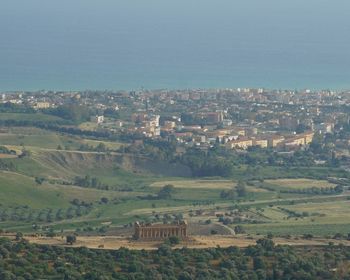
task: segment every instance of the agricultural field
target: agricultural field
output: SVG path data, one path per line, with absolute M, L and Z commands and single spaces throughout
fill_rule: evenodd
M 151 184 L 151 187 L 162 187 L 165 185 L 172 185 L 176 188 L 185 189 L 211 189 L 215 190 L 220 189 L 231 189 L 236 186 L 236 183 L 230 180 L 176 180 L 172 181 L 161 181 Z
M 96 130 L 96 129 L 98 126 L 99 125 L 95 122 L 85 122 L 81 124 L 80 123 L 79 128 L 85 130 L 92 131 Z
M 127 146 L 127 144 L 118 142 L 103 141 L 99 140 L 85 139 L 81 139 L 81 141 L 79 141 L 83 144 L 86 144 L 95 148 L 99 145 L 102 144 L 108 149 L 113 150 L 117 150 L 123 146 Z
M 237 185 L 236 181 L 230 180 L 211 179 L 203 180 L 189 180 L 177 179 L 179 180 L 165 181 L 158 181 L 150 185 L 151 187 L 160 188 L 166 185 L 173 185 L 176 189 L 199 190 L 202 192 L 206 190 L 230 190 L 236 187 Z M 250 185 L 245 188 L 247 188 L 248 192 L 255 193 L 264 193 L 268 192 L 267 190 Z M 197 193 L 199 192 L 194 192 Z
M 335 187 L 335 184 L 329 182 L 325 180 L 315 180 L 309 179 L 300 178 L 296 179 L 285 179 L 267 180 L 264 182 L 281 189 L 306 189 L 315 187 L 320 188 Z
M 245 225 L 247 232 L 265 234 L 270 233 L 280 235 L 312 234 L 316 236 L 321 235 L 325 236 L 340 233 L 346 235 L 350 232 L 350 210 L 350 201 L 345 196 L 343 200 L 323 201 L 315 201 L 303 203 L 294 203 L 294 205 L 286 205 L 267 207 L 260 209 L 266 218 L 265 222 L 263 224 L 255 225 Z
M 0 145 L 17 152 L 16 156 L 4 156 L 0 158 L 4 170 L 0 171 L 0 229 L 28 232 L 44 232 L 49 228 L 58 231 L 83 231 L 99 233 L 101 229 L 105 233 L 121 226 L 129 227 L 136 220 L 151 222 L 171 222 L 179 217 L 204 227 L 210 225 L 223 227 L 229 232 L 240 226 L 249 234 L 263 234 L 272 233 L 276 235 L 299 234 L 310 233 L 321 236 L 350 232 L 349 193 L 347 189 L 341 194 L 332 194 L 301 193 L 297 190 L 315 188 L 333 188 L 337 185 L 328 181 L 308 178 L 252 180 L 246 182 L 244 195 L 239 196 L 237 190 L 238 183 L 245 174 L 270 174 L 272 178 L 282 175 L 276 168 L 252 168 L 245 166 L 237 166 L 231 178 L 193 178 L 188 175 L 188 170 L 182 166 L 156 161 L 146 157 L 114 152 L 126 143 L 68 135 L 31 127 L 1 129 L 0 134 Z M 157 197 L 165 185 L 172 185 L 174 188 L 170 196 L 163 198 Z M 109 151 L 94 151 L 100 144 L 104 145 Z M 81 145 L 88 145 L 93 150 L 79 150 Z M 170 172 L 183 169 L 184 176 Z M 225 197 L 225 192 L 233 192 L 233 197 Z M 27 151 L 26 156 L 21 156 L 23 151 Z M 290 190 L 298 192 L 282 192 L 286 190 Z
M 0 120 L 2 121 L 9 120 L 24 121 L 22 120 L 29 121 L 47 122 L 62 121 L 63 121 L 63 119 L 56 116 L 49 115 L 45 114 L 38 113 L 32 114 L 34 113 L 0 113 Z

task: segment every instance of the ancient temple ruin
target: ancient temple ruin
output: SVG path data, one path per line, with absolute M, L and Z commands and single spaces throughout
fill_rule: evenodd
M 163 240 L 175 236 L 185 240 L 188 236 L 187 229 L 187 224 L 185 220 L 181 222 L 177 222 L 172 224 L 147 224 L 136 222 L 134 228 L 135 229 L 134 236 L 135 240 Z

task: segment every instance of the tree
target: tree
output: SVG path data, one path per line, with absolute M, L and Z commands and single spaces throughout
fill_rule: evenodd
M 19 232 L 17 232 L 16 235 L 15 240 L 18 241 L 22 240 L 23 236 L 23 233 Z
M 261 269 L 265 269 L 266 267 L 266 265 L 263 258 L 261 257 L 254 257 L 253 260 L 253 266 L 255 270 Z
M 76 236 L 74 235 L 67 235 L 66 238 L 66 243 L 71 245 L 76 242 Z
M 188 272 L 184 271 L 179 274 L 179 278 L 177 279 L 182 280 L 190 280 L 194 279 Z
M 322 134 L 318 132 L 319 133 L 315 133 L 311 143 L 310 146 L 310 148 L 316 148 L 314 147 L 320 148 L 318 147 L 322 148 L 323 139 L 323 135 Z
M 245 182 L 241 181 L 239 181 L 236 188 L 237 190 L 238 195 L 239 197 L 243 197 L 246 196 L 246 186 Z
M 232 200 L 236 198 L 236 194 L 235 190 L 231 189 L 233 190 L 224 191 L 226 190 L 221 191 L 220 196 L 223 199 L 230 199 Z
M 172 246 L 176 245 L 180 243 L 180 241 L 179 237 L 175 236 L 170 236 L 172 237 L 169 237 L 166 243 L 170 245 L 171 246 Z
M 42 185 L 42 183 L 43 183 L 45 179 L 41 177 L 35 177 L 35 181 L 38 185 Z
M 273 250 L 274 246 L 274 242 L 270 239 L 269 239 L 263 238 L 265 239 L 260 239 L 256 241 L 257 245 L 259 245 L 266 250 L 270 251 Z
M 339 185 L 337 185 L 334 189 L 336 193 L 342 193 L 344 191 L 343 186 Z
M 173 193 L 175 188 L 174 187 L 173 185 L 167 184 L 169 185 L 165 185 L 158 193 L 158 198 L 161 199 L 171 199 Z
M 88 107 L 81 105 L 73 104 L 69 104 L 67 105 L 63 105 L 53 109 L 49 109 L 45 111 L 46 113 L 50 114 L 55 115 L 64 119 L 72 121 L 76 123 L 79 123 L 84 121 L 88 121 L 90 116 L 92 113 L 89 109 Z
M 240 225 L 238 225 L 234 227 L 234 230 L 236 234 L 241 234 L 245 233 L 245 232 L 244 228 Z
M 105 152 L 107 149 L 104 143 L 100 142 L 102 143 L 99 143 L 95 149 L 97 152 Z

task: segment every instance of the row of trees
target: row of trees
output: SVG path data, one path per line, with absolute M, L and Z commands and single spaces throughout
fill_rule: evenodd
M 109 189 L 109 186 L 104 184 L 96 177 L 91 177 L 88 175 L 87 175 L 84 177 L 76 176 L 74 179 L 73 184 L 77 186 L 88 188 L 106 189 L 105 190 Z
M 0 146 L 0 153 L 3 154 L 16 155 L 16 151 L 14 150 L 10 150 L 6 147 L 4 146 Z
M 25 206 L 12 208 L 0 208 L 0 221 L 12 221 L 35 222 L 46 222 L 50 223 L 51 222 L 64 220 L 82 216 L 88 214 L 92 209 L 92 204 L 74 204 L 73 202 L 71 207 L 64 209 L 63 208 L 57 209 L 47 209 L 35 210 Z
M 339 194 L 343 192 L 344 191 L 344 187 L 340 185 L 338 185 L 334 187 L 317 187 L 298 189 L 290 189 L 280 190 L 281 193 L 287 193 L 306 194 L 322 195 Z
M 218 176 L 227 177 L 232 175 L 233 168 L 233 164 L 230 160 L 223 157 L 219 156 L 214 153 L 208 153 L 202 152 L 196 149 L 190 149 L 182 156 L 178 160 L 182 163 L 190 167 L 192 172 L 193 176 L 199 177 L 212 176 Z
M 26 106 L 22 104 L 16 104 L 9 102 L 5 102 L 7 103 L 1 103 L 0 106 L 0 113 L 35 113 L 35 111 L 33 108 Z
M 89 120 L 91 115 L 95 113 L 90 110 L 87 106 L 84 106 L 72 103 L 72 104 L 63 105 L 56 108 L 52 108 L 43 110 L 44 113 L 54 115 L 66 120 L 72 121 L 74 123 L 80 123 Z

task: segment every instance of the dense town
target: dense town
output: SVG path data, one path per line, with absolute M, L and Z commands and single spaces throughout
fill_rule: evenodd
M 339 155 L 348 155 L 348 150 L 350 139 L 346 135 L 341 133 L 345 125 L 349 124 L 349 112 L 350 96 L 349 92 L 317 91 L 306 90 L 302 91 L 270 91 L 262 89 L 226 89 L 222 90 L 184 90 L 180 91 L 158 90 L 151 91 L 145 90 L 126 92 L 52 92 L 48 91 L 15 93 L 2 93 L 2 103 L 23 104 L 42 111 L 73 103 L 87 107 L 93 110 L 97 114 L 90 117 L 89 129 L 139 135 L 146 137 L 176 140 L 178 144 L 187 147 L 195 146 L 205 150 L 217 143 L 223 145 L 229 149 L 245 150 L 250 147 L 271 148 L 285 152 L 301 149 L 310 144 L 316 134 L 324 135 L 335 133 L 340 133 L 340 137 L 333 143 Z

